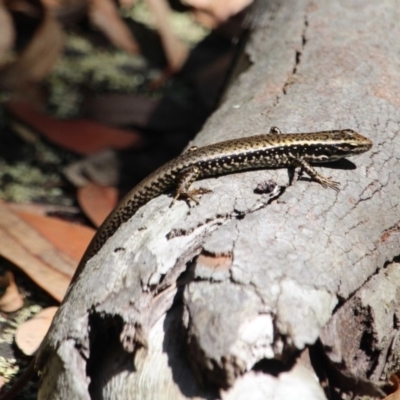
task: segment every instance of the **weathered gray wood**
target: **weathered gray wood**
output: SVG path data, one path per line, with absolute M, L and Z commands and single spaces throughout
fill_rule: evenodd
M 92 360 L 89 369 L 95 395 L 113 399 L 117 390 L 125 398 L 211 398 L 218 396 L 233 398 L 245 382 L 254 382 L 255 376 L 263 382 L 271 380 L 267 373 L 250 371 L 257 362 L 267 359 L 282 360 L 290 364 L 299 351 L 315 343 L 339 301 L 344 301 L 390 260 L 399 254 L 400 244 L 397 225 L 399 216 L 399 150 L 400 91 L 398 87 L 400 66 L 400 10 L 395 1 L 350 0 L 342 1 L 271 0 L 262 7 L 254 32 L 246 48 L 253 64 L 231 87 L 224 102 L 193 142 L 198 145 L 265 132 L 274 124 L 285 133 L 345 128 L 354 129 L 374 140 L 374 149 L 354 160 L 357 169 L 323 169 L 323 173 L 343 183 L 338 194 L 304 178 L 289 185 L 287 170 L 257 171 L 211 179 L 195 184 L 214 190 L 202 198 L 199 206 L 189 208 L 183 201 L 170 206 L 171 198 L 165 195 L 153 200 L 122 226 L 89 263 L 58 313 L 51 331 L 39 354 L 39 364 L 44 372 L 40 398 L 87 398 L 86 357 Z M 257 184 L 272 178 L 278 185 L 272 196 L 254 194 Z M 325 396 L 314 379 L 303 379 L 303 389 L 313 393 L 307 399 L 321 399 Z M 51 367 L 56 359 L 71 369 L 56 375 Z M 293 368 L 288 374 L 291 380 L 296 376 Z
M 399 313 L 400 295 L 399 287 L 400 271 L 398 263 L 393 263 L 382 269 L 353 294 L 350 298 L 331 319 L 327 325 L 322 329 L 320 339 L 329 360 L 335 373 L 335 379 L 340 387 L 347 389 L 352 389 L 357 393 L 367 395 L 378 395 L 376 383 L 385 383 L 390 374 L 398 370 L 400 346 L 399 335 L 399 325 L 400 317 Z

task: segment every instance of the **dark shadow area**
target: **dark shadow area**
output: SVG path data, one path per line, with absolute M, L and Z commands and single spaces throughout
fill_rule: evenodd
M 101 316 L 94 314 L 90 316 L 89 326 L 90 351 L 86 370 L 90 380 L 89 390 L 91 398 L 98 400 L 103 398 L 103 389 L 113 380 L 114 386 L 117 379 L 121 379 L 121 388 L 127 384 L 123 382 L 127 375 L 117 376 L 122 373 L 135 374 L 134 362 L 136 353 L 128 353 L 121 344 L 122 319 L 117 316 Z M 165 334 L 162 345 L 162 350 L 167 358 L 167 364 L 163 366 L 163 355 L 153 355 L 145 354 L 144 363 L 152 362 L 146 368 L 154 368 L 154 381 L 156 387 L 160 387 L 159 382 L 168 382 L 168 372 L 165 370 L 168 366 L 171 370 L 173 381 L 178 387 L 180 392 L 188 398 L 201 398 L 213 400 L 218 398 L 218 392 L 208 384 L 203 388 L 196 379 L 190 366 L 185 329 L 182 325 L 182 315 L 183 309 L 181 301 L 177 301 L 167 313 L 163 325 L 163 330 Z M 134 352 L 143 350 L 135 340 L 131 338 Z M 145 377 L 139 376 L 135 378 L 140 380 L 148 378 L 148 372 L 145 372 Z M 142 375 L 143 371 L 139 369 L 137 373 Z M 113 393 L 118 397 L 118 392 Z M 178 298 L 182 295 L 178 293 Z M 161 381 L 157 382 L 158 377 Z
M 353 170 L 357 168 L 357 165 L 349 159 L 344 158 L 337 161 L 318 164 L 316 164 L 327 168 L 330 169 L 336 169 Z
M 316 344 L 309 348 L 310 360 L 314 370 L 319 379 L 327 397 L 332 400 L 341 400 L 346 392 L 352 398 L 356 398 L 356 396 L 370 396 L 373 398 L 382 398 L 382 391 L 377 389 L 377 386 L 371 381 L 346 374 L 341 372 L 338 368 L 339 367 L 332 364 L 326 355 L 324 347 L 320 341 L 317 341 Z
M 210 384 L 210 381 L 203 380 L 200 369 L 188 347 L 188 343 L 187 332 L 185 328 L 182 324 L 183 316 L 183 303 L 180 301 L 175 303 L 173 307 L 168 311 L 164 323 L 164 330 L 165 334 L 163 344 L 163 351 L 168 355 L 168 364 L 171 369 L 173 380 L 178 386 L 183 396 L 190 398 L 197 397 L 212 400 L 219 398 L 215 385 Z
M 134 372 L 133 361 L 133 355 L 125 351 L 120 342 L 120 337 L 122 326 L 122 319 L 118 316 L 101 316 L 97 314 L 92 314 L 89 319 L 89 339 L 90 343 L 89 356 L 86 370 L 87 374 L 90 378 L 89 392 L 92 399 L 100 400 L 104 397 L 102 391 L 106 383 L 114 376 L 122 372 L 126 371 L 131 373 Z
M 296 361 L 296 357 L 292 357 L 291 361 L 289 363 L 285 363 L 281 361 L 274 359 L 263 359 L 256 363 L 252 369 L 253 371 L 257 371 L 265 373 L 273 376 L 278 377 L 281 373 L 290 371 L 293 367 Z

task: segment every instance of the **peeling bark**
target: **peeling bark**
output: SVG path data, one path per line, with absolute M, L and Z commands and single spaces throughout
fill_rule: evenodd
M 213 190 L 202 197 L 199 206 L 189 208 L 184 201 L 169 207 L 172 198 L 166 194 L 151 201 L 117 231 L 91 260 L 68 295 L 38 356 L 43 375 L 39 398 L 161 398 L 266 398 L 266 393 L 273 393 L 276 399 L 294 398 L 302 392 L 307 399 L 324 399 L 325 395 L 314 375 L 315 353 L 325 359 L 317 373 L 332 378 L 337 390 L 382 395 L 378 382 L 397 362 L 393 349 L 398 355 L 398 291 L 387 275 L 398 281 L 396 266 L 389 264 L 399 253 L 399 177 L 398 170 L 400 139 L 399 130 L 400 10 L 394 1 L 341 1 L 271 0 L 260 8 L 253 33 L 245 49 L 253 65 L 234 82 L 223 103 L 193 142 L 196 146 L 269 131 L 271 124 L 280 127 L 284 133 L 346 128 L 354 129 L 374 140 L 374 149 L 351 162 L 322 167 L 324 173 L 341 182 L 341 191 L 336 193 L 304 178 L 289 183 L 288 171 L 283 169 L 248 172 L 206 180 L 194 184 Z M 254 193 L 258 184 L 272 179 L 277 185 L 270 195 Z M 313 349 L 314 361 L 308 364 L 297 358 L 309 345 Z M 296 382 L 295 394 L 285 392 L 286 382 Z

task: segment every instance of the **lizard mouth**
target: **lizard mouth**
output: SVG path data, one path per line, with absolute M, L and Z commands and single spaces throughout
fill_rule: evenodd
M 354 146 L 354 147 L 350 152 L 354 154 L 359 154 L 367 151 L 371 149 L 373 145 L 374 144 L 370 141 L 366 142 L 362 145 L 358 145 Z

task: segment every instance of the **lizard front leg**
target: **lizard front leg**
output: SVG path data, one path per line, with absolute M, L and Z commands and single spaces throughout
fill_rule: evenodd
M 331 179 L 331 177 L 325 177 L 321 174 L 316 171 L 310 164 L 303 160 L 296 159 L 295 162 L 296 166 L 297 166 L 301 167 L 303 171 L 307 173 L 312 179 L 319 183 L 325 188 L 331 188 L 335 190 L 335 191 L 339 191 L 340 190 L 340 186 L 339 182 L 337 182 Z
M 178 199 L 182 197 L 194 201 L 197 205 L 199 202 L 196 196 L 199 195 L 211 192 L 211 190 L 207 189 L 201 188 L 190 190 L 191 184 L 199 177 L 200 173 L 200 169 L 196 166 L 192 166 L 185 169 L 178 175 L 177 180 L 177 186 L 176 193 L 172 202 L 171 205 Z

